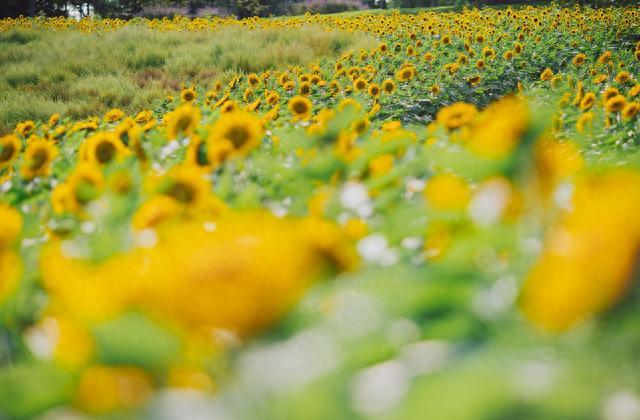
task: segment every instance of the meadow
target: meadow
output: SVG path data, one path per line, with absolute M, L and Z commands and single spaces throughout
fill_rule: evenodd
M 299 16 L 282 18 L 110 19 L 17 18 L 0 21 L 0 216 L 0 418 L 307 419 L 640 419 L 637 253 L 640 249 L 640 9 L 636 7 L 563 7 L 551 6 Z

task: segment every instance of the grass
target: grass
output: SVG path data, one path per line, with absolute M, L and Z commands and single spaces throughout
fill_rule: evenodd
M 374 40 L 366 35 L 335 31 L 326 31 L 315 28 L 249 30 L 245 28 L 227 28 L 214 33 L 196 32 L 191 33 L 150 31 L 144 28 L 129 27 L 112 32 L 87 35 L 74 31 L 12 30 L 0 34 L 0 134 L 11 131 L 17 122 L 28 119 L 43 121 L 56 111 L 77 119 L 101 114 L 116 106 L 128 112 L 154 108 L 154 104 L 168 95 L 177 92 L 182 84 L 210 85 L 216 80 L 225 80 L 238 73 L 258 72 L 290 66 L 305 65 L 322 57 L 333 57 L 346 50 L 374 47 Z

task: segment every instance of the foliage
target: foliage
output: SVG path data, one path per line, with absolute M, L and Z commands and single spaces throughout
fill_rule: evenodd
M 312 29 L 287 29 L 269 28 L 251 33 L 231 27 L 214 32 L 196 31 L 187 33 L 167 32 L 151 32 L 138 26 L 132 26 L 123 31 L 86 35 L 73 31 L 54 32 L 14 28 L 0 34 L 0 133 L 10 132 L 17 122 L 27 119 L 46 121 L 52 113 L 59 112 L 74 118 L 83 118 L 105 112 L 116 106 L 130 112 L 155 106 L 169 95 L 177 95 L 182 84 L 210 85 L 216 77 L 226 82 L 241 72 L 258 72 L 270 69 L 281 69 L 291 65 L 304 65 L 322 56 L 336 57 L 345 50 L 352 48 L 369 48 L 374 44 L 371 38 L 358 34 L 318 31 Z

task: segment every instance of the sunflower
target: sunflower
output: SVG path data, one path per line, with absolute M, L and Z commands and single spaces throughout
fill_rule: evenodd
M 605 107 L 606 111 L 612 113 L 619 112 L 625 107 L 626 103 L 626 98 L 622 95 L 616 95 L 608 99 L 605 103 Z
M 116 122 L 122 119 L 125 115 L 123 111 L 119 109 L 112 109 L 105 114 L 103 120 L 108 123 L 111 123 Z
M 310 94 L 311 90 L 311 86 L 309 82 L 308 81 L 304 81 L 300 83 L 299 92 L 300 95 L 307 96 Z
M 0 138 L 0 169 L 8 166 L 12 164 L 18 156 L 20 152 L 22 145 L 20 139 L 15 135 L 11 134 Z
M 594 104 L 596 99 L 595 94 L 591 92 L 587 92 L 581 100 L 579 105 L 580 109 L 584 111 L 590 109 L 593 105 Z
M 517 54 L 521 54 L 524 48 L 524 45 L 523 45 L 518 42 L 517 41 L 514 45 L 514 52 Z
M 192 103 L 196 100 L 197 94 L 194 88 L 186 88 L 181 91 L 181 98 L 182 102 L 187 103 Z
M 232 112 L 238 109 L 238 103 L 232 99 L 228 99 L 230 100 L 225 101 L 219 108 L 221 112 L 223 114 Z
M 248 88 L 244 91 L 243 98 L 244 102 L 247 103 L 253 100 L 254 92 L 252 88 Z
M 259 84 L 260 80 L 258 76 L 254 73 L 252 73 L 247 76 L 248 83 L 252 86 L 255 86 Z
M 553 77 L 553 72 L 550 68 L 546 68 L 540 75 L 540 80 L 543 81 L 550 81 Z
M 311 117 L 312 107 L 312 102 L 308 99 L 302 96 L 295 96 L 289 100 L 288 104 L 288 108 L 293 115 L 297 119 L 303 120 L 307 120 Z
M 191 165 L 182 165 L 174 168 L 165 175 L 160 185 L 160 192 L 164 195 L 174 199 L 177 202 L 186 205 L 194 205 L 201 201 L 205 196 L 209 189 L 209 182 L 204 178 L 203 173 L 199 168 Z
M 494 58 L 495 56 L 495 50 L 489 47 L 484 47 L 482 50 L 482 55 L 486 58 Z
M 391 79 L 387 79 L 383 81 L 382 85 L 382 89 L 385 93 L 389 94 L 394 92 L 396 87 L 395 82 Z
M 607 80 L 608 76 L 604 74 L 601 74 L 597 76 L 591 81 L 595 84 L 600 84 Z
M 48 123 L 48 125 L 51 127 L 56 126 L 58 123 L 60 119 L 60 115 L 59 113 L 55 113 L 49 118 Z
M 585 63 L 586 59 L 586 55 L 582 53 L 579 53 L 574 57 L 572 61 L 575 66 L 578 67 Z
M 139 124 L 145 124 L 152 120 L 153 116 L 152 112 L 148 110 L 146 110 L 138 113 L 134 119 L 135 122 Z
M 478 112 L 474 105 L 466 103 L 458 102 L 439 110 L 436 116 L 436 121 L 450 130 L 458 128 L 468 124 L 475 118 Z
M 167 114 L 165 118 L 167 134 L 168 139 L 176 139 L 179 135 L 188 136 L 194 131 L 201 119 L 201 114 L 200 109 L 188 103 L 178 107 L 173 111 Z
M 338 105 L 338 111 L 342 112 L 348 109 L 351 109 L 351 112 L 360 112 L 362 109 L 362 105 L 357 101 L 351 98 L 344 98 Z
M 435 84 L 430 87 L 430 89 L 431 93 L 436 96 L 440 94 L 441 93 L 441 89 L 439 85 Z
M 630 120 L 636 117 L 636 116 L 640 110 L 640 102 L 631 102 L 627 104 L 626 104 L 622 110 L 621 114 L 624 119 L 629 120 Z
M 22 168 L 22 173 L 25 179 L 32 179 L 37 176 L 48 176 L 50 171 L 50 164 L 57 154 L 57 149 L 54 144 L 49 141 L 42 139 L 38 139 L 28 144 L 24 154 L 24 162 Z
M 126 148 L 122 142 L 114 132 L 100 132 L 89 137 L 81 147 L 80 158 L 88 162 L 100 165 L 107 164 L 123 156 L 126 152 Z
M 274 105 L 278 103 L 280 99 L 280 95 L 276 92 L 274 91 L 272 92 L 271 92 L 267 95 L 266 100 L 267 104 L 272 105 Z
M 621 93 L 614 87 L 608 87 L 603 93 L 603 101 L 605 102 L 615 96 L 619 95 Z
M 631 80 L 632 80 L 632 75 L 627 71 L 620 71 L 616 76 L 614 80 L 620 84 L 623 84 Z
M 352 124 L 352 129 L 356 134 L 361 135 L 366 132 L 369 128 L 371 123 L 367 117 L 358 120 Z
M 448 72 L 451 75 L 453 75 L 457 73 L 458 72 L 460 67 L 459 66 L 457 63 L 449 63 L 444 66 L 444 70 Z
M 611 60 L 612 56 L 612 52 L 610 51 L 606 51 L 602 53 L 598 59 L 598 62 L 601 64 L 605 64 L 609 62 Z
M 415 69 L 414 71 L 413 67 L 408 66 L 401 69 L 396 73 L 396 77 L 398 81 L 404 82 L 409 80 L 413 78 L 415 74 Z
M 341 87 L 338 81 L 334 80 L 332 80 L 329 85 L 329 90 L 332 95 L 334 95 L 341 91 Z
M 376 97 L 378 97 L 380 93 L 380 86 L 375 83 L 373 83 L 369 85 L 368 90 L 369 95 L 375 98 Z
M 207 140 L 208 145 L 212 147 L 219 142 L 230 142 L 233 147 L 233 154 L 244 155 L 257 146 L 258 146 L 263 136 L 263 129 L 262 122 L 254 115 L 244 111 L 233 111 L 222 116 L 209 130 L 209 136 Z
M 35 123 L 30 120 L 26 120 L 28 121 L 24 121 L 17 124 L 16 127 L 15 131 L 22 136 L 26 138 L 35 128 Z
M 80 163 L 76 168 L 67 181 L 69 198 L 68 207 L 64 210 L 72 211 L 98 197 L 103 187 L 104 179 L 100 170 L 94 165 L 87 163 Z
M 593 121 L 594 116 L 593 112 L 586 112 L 583 114 L 577 119 L 576 124 L 576 130 L 580 133 L 584 132 L 587 127 L 590 127 Z
M 470 85 L 474 86 L 480 83 L 481 79 L 481 76 L 479 75 L 475 75 L 468 78 L 467 77 L 467 81 Z
M 362 77 L 358 77 L 353 83 L 353 87 L 355 91 L 359 92 L 365 90 L 367 87 L 367 80 Z
M 164 221 L 173 217 L 179 212 L 179 205 L 175 199 L 166 195 L 157 195 L 144 203 L 134 214 L 132 222 L 134 228 L 141 229 L 154 228 Z

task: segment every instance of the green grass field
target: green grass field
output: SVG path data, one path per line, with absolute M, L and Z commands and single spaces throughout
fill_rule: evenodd
M 16 29 L 0 33 L 0 134 L 7 134 L 22 120 L 44 121 L 57 111 L 76 119 L 104 113 L 112 108 L 121 108 L 129 112 L 145 109 L 154 109 L 169 95 L 179 94 L 181 87 L 188 85 L 203 87 L 211 86 L 215 80 L 228 81 L 239 74 L 285 69 L 290 66 L 304 66 L 321 58 L 330 59 L 349 49 L 372 48 L 376 43 L 368 35 L 320 31 L 313 28 L 289 29 L 268 29 L 250 32 L 237 28 L 230 28 L 212 33 L 158 32 L 132 27 L 120 31 L 88 35 L 71 31 L 52 32 L 48 31 Z

